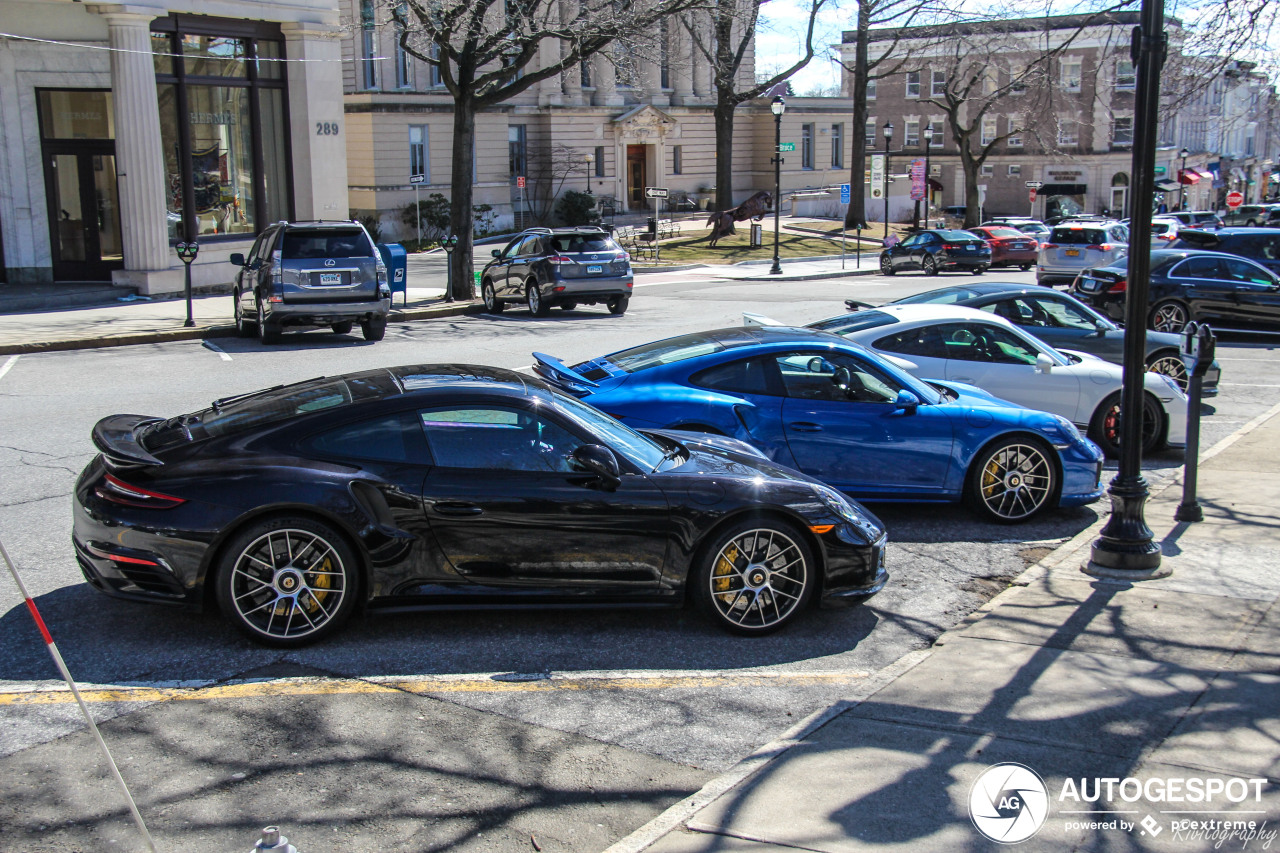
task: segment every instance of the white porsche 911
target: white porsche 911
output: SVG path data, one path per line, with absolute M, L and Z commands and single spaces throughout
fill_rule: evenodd
M 980 310 L 955 306 L 923 304 L 886 306 L 808 324 L 812 328 L 829 331 L 877 350 L 917 376 L 975 385 L 993 395 L 1023 406 L 1061 415 L 1086 430 L 1089 437 L 1111 457 L 1119 453 L 1122 368 L 1086 353 L 1057 350 L 1002 318 Z M 1167 445 L 1185 445 L 1187 398 L 1170 377 L 1148 372 L 1144 376 L 1143 451 L 1148 452 Z

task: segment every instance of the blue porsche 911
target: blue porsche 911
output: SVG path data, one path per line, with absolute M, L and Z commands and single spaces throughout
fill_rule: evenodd
M 551 356 L 535 352 L 537 375 L 636 428 L 676 428 L 730 436 L 749 442 L 776 462 L 792 466 L 860 499 L 903 501 L 967 501 L 979 514 L 998 522 L 1021 522 L 1048 508 L 1086 504 L 1101 498 L 1102 452 L 1065 418 L 1004 402 L 971 385 L 917 379 L 879 355 L 830 333 L 800 328 L 771 326 L 721 329 L 684 335 L 636 347 L 570 366 Z

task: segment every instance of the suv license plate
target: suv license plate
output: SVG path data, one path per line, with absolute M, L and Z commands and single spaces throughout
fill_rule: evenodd
M 342 275 L 339 273 L 321 273 L 319 276 L 319 281 L 321 286 L 340 286 L 342 283 Z
M 602 271 L 602 265 L 591 265 L 587 267 L 587 274 L 600 274 Z
M 1074 249 L 1065 250 L 1064 254 L 1069 257 L 1076 257 L 1080 256 L 1080 250 Z

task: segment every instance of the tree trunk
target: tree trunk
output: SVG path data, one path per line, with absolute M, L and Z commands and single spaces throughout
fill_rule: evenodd
M 868 76 L 870 11 L 867 2 L 859 3 L 855 41 L 855 72 L 851 82 L 853 103 L 851 136 L 852 150 L 850 161 L 850 203 L 846 211 L 845 228 L 866 227 L 865 181 L 866 155 L 865 131 L 867 120 L 867 106 L 866 93 Z
M 733 135 L 736 104 L 721 94 L 714 109 L 714 122 L 716 141 L 716 210 L 727 210 L 734 207 L 733 194 L 733 156 L 734 142 Z
M 965 200 L 966 210 L 963 228 L 967 229 L 980 225 L 981 219 L 979 209 L 978 173 L 981 161 L 973 156 L 969 148 L 969 138 L 965 137 L 960 142 L 960 159 L 965 181 Z
M 455 300 L 471 300 L 475 298 L 473 252 L 474 254 L 473 202 L 474 145 L 476 106 L 466 94 L 455 98 L 454 111 L 451 177 L 452 195 L 450 209 L 450 234 L 458 239 L 450 259 L 451 296 Z

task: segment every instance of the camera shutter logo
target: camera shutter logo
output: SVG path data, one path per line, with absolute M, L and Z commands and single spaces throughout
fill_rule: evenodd
M 975 781 L 970 791 L 969 802 L 970 817 L 976 829 L 985 837 L 998 843 L 1011 844 L 1021 842 L 1034 836 L 1043 825 L 1048 813 L 1049 799 L 1044 780 L 1033 770 L 1018 763 L 1001 763 L 989 767 Z

